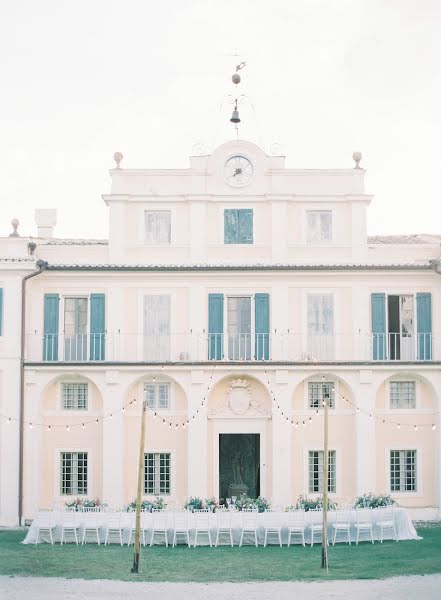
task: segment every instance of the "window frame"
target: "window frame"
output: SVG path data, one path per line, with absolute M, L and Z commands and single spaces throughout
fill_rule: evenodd
M 306 454 L 306 474 L 305 472 L 306 484 L 305 488 L 308 495 L 319 496 L 323 495 L 323 490 L 311 491 L 311 481 L 310 456 L 312 452 L 324 453 L 324 450 L 319 448 L 305 448 Z M 339 488 L 339 481 L 338 477 L 339 469 L 339 465 L 337 460 L 338 454 L 336 448 L 329 448 L 328 451 L 329 454 L 333 453 L 334 457 L 333 463 L 334 469 L 333 477 L 334 485 L 334 491 L 328 491 L 328 495 L 329 493 L 333 498 L 337 495 Z M 320 481 L 319 484 L 320 487 Z
M 76 449 L 71 450 L 61 450 L 59 453 L 59 470 L 58 474 L 59 482 L 59 495 L 61 498 L 82 496 L 86 497 L 90 495 L 89 491 L 90 491 L 89 473 L 90 469 L 89 455 L 87 451 Z M 63 460 L 64 462 L 63 456 L 68 454 L 79 456 L 78 455 L 82 454 L 86 455 L 86 485 L 85 492 L 78 492 L 78 484 L 76 490 L 76 491 L 67 492 L 63 492 Z M 78 463 L 77 465 L 77 481 L 78 479 Z
M 170 411 L 172 402 L 172 383 L 169 381 L 143 381 L 143 398 L 147 403 L 148 407 L 152 410 L 161 412 Z M 167 386 L 168 392 L 168 402 L 166 407 L 159 406 L 159 390 L 160 386 Z M 155 395 L 155 403 L 152 407 L 148 402 L 147 391 L 147 386 L 153 386 L 156 388 Z
M 334 212 L 332 209 L 324 208 L 312 208 L 310 209 L 305 209 L 305 241 L 306 245 L 311 246 L 326 246 L 331 245 L 334 241 Z M 310 239 L 309 231 L 309 214 L 314 214 L 318 215 L 325 214 L 330 214 L 330 239 L 320 239 L 315 241 Z M 320 229 L 321 232 L 321 226 Z
M 159 496 L 167 498 L 168 502 L 174 501 L 176 485 L 176 462 L 175 451 L 167 448 L 157 449 L 159 448 L 151 449 L 149 448 L 144 450 L 144 463 L 143 468 L 144 472 L 143 481 L 143 486 L 142 490 L 144 498 L 151 498 Z M 147 477 L 146 476 L 146 468 L 145 459 L 148 454 L 169 454 L 169 494 L 158 494 L 146 492 Z
M 333 399 L 332 405 L 330 404 L 329 408 L 334 411 L 336 410 L 337 399 L 339 395 L 339 391 L 338 382 L 328 378 L 324 382 L 321 378 L 319 379 L 314 379 L 316 378 L 305 381 L 305 407 L 310 411 L 314 412 L 318 409 L 323 410 L 322 400 L 319 400 L 319 407 L 312 407 L 310 404 L 310 396 L 309 392 L 310 384 L 318 385 L 322 384 L 323 385 L 329 384 L 336 390 L 332 393 Z
M 407 378 L 401 377 L 392 377 L 387 383 L 387 395 L 386 400 L 387 404 L 387 410 L 394 413 L 405 412 L 413 412 L 419 408 L 418 395 L 418 383 L 416 379 L 408 377 Z M 403 407 L 399 406 L 393 407 L 392 404 L 392 400 L 391 396 L 392 392 L 392 384 L 405 384 L 408 383 L 414 383 L 414 407 Z
M 75 414 L 79 412 L 85 412 L 89 411 L 89 382 L 81 381 L 69 381 L 67 380 L 59 382 L 60 386 L 60 391 L 59 395 L 60 401 L 60 410 L 66 412 L 74 412 Z M 66 385 L 80 386 L 86 386 L 86 407 L 84 408 L 70 407 L 72 408 L 66 408 L 65 403 L 64 390 Z
M 416 449 L 389 449 L 389 488 L 392 493 L 403 493 L 405 494 L 418 492 L 418 455 Z M 407 460 L 405 453 L 414 453 L 411 457 L 412 463 L 411 477 L 412 481 L 411 485 L 414 486 L 410 489 L 406 489 L 407 483 L 406 469 L 403 463 Z M 398 470 L 393 469 L 393 461 L 398 459 Z M 399 485 L 399 489 L 394 489 L 394 485 Z M 393 453 L 397 453 L 397 457 L 392 457 Z
M 173 228 L 173 211 L 169 208 L 153 208 L 149 207 L 143 209 L 143 217 L 142 221 L 143 227 L 143 245 L 150 247 L 155 246 L 165 246 L 167 247 L 173 245 L 173 238 L 172 234 Z M 147 213 L 167 213 L 169 216 L 169 241 L 151 241 L 147 240 L 146 221 L 147 217 Z
M 391 496 L 398 499 L 403 498 L 420 498 L 424 497 L 424 476 L 423 472 L 424 464 L 424 454 L 422 446 L 416 443 L 404 443 L 400 444 L 395 444 L 384 446 L 384 470 L 385 478 L 384 487 Z M 391 491 L 391 484 L 390 456 L 390 451 L 403 450 L 416 450 L 416 491 Z

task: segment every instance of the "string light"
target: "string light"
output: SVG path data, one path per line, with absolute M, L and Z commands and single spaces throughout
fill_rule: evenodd
M 29 428 L 31 431 L 33 427 L 32 423 L 29 423 Z
M 432 428 L 431 426 L 432 430 L 434 430 L 436 429 L 436 425 L 434 424 L 432 424 Z
M 399 431 L 400 428 L 400 423 L 398 423 L 396 427 Z
M 47 427 L 47 431 L 50 432 L 51 430 L 51 425 L 48 425 Z
M 7 424 L 10 425 L 11 424 L 11 420 L 10 416 L 7 420 Z
M 69 425 L 66 425 L 66 431 L 69 432 L 70 430 Z
M 416 424 L 414 427 L 414 431 L 418 431 L 418 427 Z
M 82 429 L 85 429 L 85 425 L 86 424 L 82 423 Z

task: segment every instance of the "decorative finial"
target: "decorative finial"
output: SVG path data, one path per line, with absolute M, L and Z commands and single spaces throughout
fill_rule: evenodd
M 358 169 L 362 168 L 360 166 L 360 162 L 362 158 L 362 153 L 358 151 L 355 151 L 352 156 L 352 157 L 355 162 L 355 166 L 354 168 Z
M 20 237 L 20 236 L 17 230 L 19 225 L 19 221 L 16 217 L 11 220 L 11 224 L 13 228 L 13 231 L 10 235 L 9 233 L 9 237 Z
M 33 241 L 32 237 L 29 238 L 28 247 L 29 253 L 31 256 L 34 254 L 36 247 L 37 249 L 37 244 Z
M 119 169 L 121 168 L 120 164 L 123 159 L 123 154 L 120 152 L 115 152 L 113 156 L 114 160 L 116 164 L 116 168 Z

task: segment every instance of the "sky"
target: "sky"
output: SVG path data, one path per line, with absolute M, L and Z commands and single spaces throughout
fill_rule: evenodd
M 107 210 L 100 195 L 109 192 L 114 151 L 122 151 L 126 168 L 185 168 L 196 143 L 211 149 L 235 135 L 229 120 L 232 108 L 228 97 L 234 93 L 231 76 L 238 61 L 248 62 L 243 72 L 240 137 L 259 143 L 266 151 L 277 141 L 286 157 L 287 168 L 352 168 L 352 152 L 361 150 L 366 173 L 366 192 L 375 195 L 368 212 L 368 233 L 441 233 L 441 2 L 435 0 L 119 0 L 0 0 L 0 237 L 11 233 L 10 219 L 19 218 L 21 235 L 35 235 L 34 209 L 57 208 L 56 237 L 108 237 Z

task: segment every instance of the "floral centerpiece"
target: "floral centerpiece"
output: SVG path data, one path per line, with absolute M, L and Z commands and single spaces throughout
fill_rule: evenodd
M 369 492 L 362 495 L 356 498 L 354 505 L 355 508 L 375 508 L 396 505 L 396 501 L 389 495 L 385 494 L 374 494 L 373 492 Z
M 287 511 L 293 509 L 298 510 L 302 510 L 307 511 L 319 508 L 323 508 L 324 502 L 323 496 L 314 499 L 306 497 L 307 496 L 300 495 L 295 506 L 288 507 Z M 328 497 L 327 506 L 327 510 L 335 510 L 337 507 L 337 503 L 329 498 Z
M 235 506 L 237 510 L 241 511 L 249 509 L 255 509 L 259 512 L 263 512 L 269 508 L 270 504 L 267 499 L 261 496 L 255 499 L 249 498 L 244 492 L 237 500 L 236 498 Z
M 80 511 L 84 508 L 89 508 L 100 507 L 105 506 L 101 502 L 99 498 L 92 498 L 94 499 L 77 497 L 76 499 L 72 499 L 65 502 L 65 507 L 71 510 Z
M 219 501 L 214 497 L 212 497 L 210 498 L 205 499 L 204 503 L 205 507 L 209 508 L 214 513 L 219 506 Z
M 158 497 L 154 500 L 141 500 L 141 510 L 146 512 L 150 512 L 154 509 L 160 510 L 165 509 L 166 505 L 162 497 Z M 128 512 L 135 511 L 136 509 L 136 498 L 124 508 Z
M 184 506 L 184 508 L 191 511 L 203 509 L 204 507 L 204 502 L 201 498 L 197 497 L 190 497 L 185 501 Z

